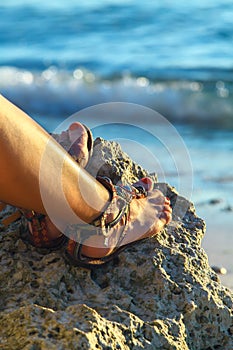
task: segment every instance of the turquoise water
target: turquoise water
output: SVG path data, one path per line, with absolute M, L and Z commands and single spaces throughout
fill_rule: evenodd
M 121 1 L 117 0 L 87 1 L 83 2 L 72 0 L 50 1 L 8 0 L 0 3 L 1 17 L 0 29 L 2 49 L 0 63 L 25 68 L 41 70 L 51 65 L 70 70 L 82 66 L 101 77 L 108 77 L 121 76 L 125 70 L 137 76 L 146 76 L 150 79 L 191 77 L 202 79 L 208 79 L 214 76 L 232 78 L 232 62 L 233 52 L 232 41 L 233 31 L 232 27 L 233 3 L 229 0 L 214 0 L 187 2 L 183 0 L 177 2 L 166 0 L 162 2 L 131 0 Z
M 0 25 L 0 91 L 34 116 L 40 115 L 63 118 L 85 107 L 98 103 L 113 101 L 122 101 L 138 103 L 155 109 L 173 121 L 205 124 L 223 128 L 233 128 L 233 101 L 232 97 L 233 85 L 233 29 L 232 25 L 233 9 L 233 2 L 229 0 L 200 1 L 188 2 L 182 0 L 178 2 L 169 1 L 109 0 L 80 2 L 73 0 L 49 1 L 10 0 L 6 1 L 1 0 L 0 5 L 1 18 Z

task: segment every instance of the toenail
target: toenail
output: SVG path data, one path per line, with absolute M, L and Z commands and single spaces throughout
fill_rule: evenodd
M 70 131 L 80 128 L 80 123 L 76 122 L 73 123 L 69 126 L 69 130 L 72 130 Z
M 149 188 L 153 186 L 153 182 L 152 179 L 151 179 L 147 177 L 143 178 L 138 181 L 142 183 L 146 186 L 148 187 L 146 188 Z
M 146 177 L 141 179 L 142 182 L 147 184 L 152 182 L 152 180 L 150 178 Z

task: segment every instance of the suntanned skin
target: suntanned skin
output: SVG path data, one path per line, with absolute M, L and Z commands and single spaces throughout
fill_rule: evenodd
M 97 181 L 76 163 L 69 155 L 56 141 L 51 139 L 49 134 L 25 113 L 0 95 L 0 200 L 11 205 L 47 214 L 41 195 L 40 189 L 43 188 L 52 203 L 54 203 L 53 214 L 66 224 L 70 222 L 79 223 L 83 221 L 89 223 L 97 217 L 107 208 L 111 196 L 104 186 Z M 159 190 L 150 192 L 148 197 L 138 200 L 134 199 L 131 203 L 130 210 L 130 224 L 127 229 L 127 234 L 124 240 L 123 244 L 158 233 L 171 219 L 171 209 L 168 202 Z M 113 246 L 104 248 L 102 236 L 94 236 L 85 241 L 83 253 L 88 256 L 100 257 L 111 253 Z M 53 179 L 57 177 L 62 163 L 62 187 L 66 199 L 75 216 L 67 216 L 62 207 L 63 201 L 54 183 Z M 51 222 L 50 236 L 56 238 L 60 233 Z M 48 160 L 41 176 L 41 162 L 46 151 Z M 86 145 L 87 134 L 83 133 L 83 139 L 80 144 Z M 84 200 L 82 193 L 84 187 L 85 196 L 89 201 Z M 83 151 L 85 154 L 85 145 Z

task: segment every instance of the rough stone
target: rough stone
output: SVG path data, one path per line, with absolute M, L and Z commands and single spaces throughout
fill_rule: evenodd
M 133 246 L 121 253 L 117 259 L 105 266 L 93 271 L 69 265 L 59 251 L 48 252 L 42 249 L 38 250 L 23 242 L 23 234 L 20 221 L 13 224 L 6 230 L 2 228 L 0 235 L 1 240 L 0 283 L 0 348 L 6 350 L 19 350 L 108 349 L 137 350 L 141 349 L 156 350 L 212 350 L 216 349 L 227 350 L 233 349 L 233 296 L 231 291 L 221 285 L 219 278 L 209 265 L 207 256 L 201 245 L 205 229 L 205 222 L 196 215 L 194 205 L 178 194 L 170 185 L 158 183 L 155 186 L 163 191 L 171 200 L 174 208 L 173 219 L 170 225 L 157 236 Z M 97 140 L 93 160 L 97 165 L 98 172 L 112 177 L 116 183 L 122 176 L 124 181 L 134 182 L 139 177 L 146 176 L 147 172 L 128 159 L 117 144 Z M 5 216 L 14 209 L 9 205 L 1 215 Z M 184 208 L 188 210 L 183 216 Z
M 89 163 L 86 169 L 89 173 L 95 177 L 100 176 L 106 176 L 110 177 L 114 184 L 120 182 L 124 184 L 130 183 L 131 184 L 135 182 L 140 178 L 147 177 L 149 173 L 139 165 L 134 162 L 125 152 L 123 152 L 119 143 L 112 141 L 107 141 L 99 137 L 94 141 L 94 147 L 93 154 Z M 157 181 L 157 178 L 155 174 L 150 174 L 150 176 L 153 180 Z

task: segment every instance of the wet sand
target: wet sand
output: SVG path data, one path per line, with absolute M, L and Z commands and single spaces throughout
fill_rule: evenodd
M 201 217 L 205 219 L 207 228 L 206 229 L 206 233 L 202 241 L 202 245 L 208 255 L 209 261 L 210 266 L 224 267 L 227 271 L 226 274 L 218 274 L 221 280 L 223 285 L 233 290 L 233 225 L 232 227 L 233 219 L 233 211 L 229 211 L 223 210 L 216 206 L 212 205 L 207 208 L 197 208 L 197 212 Z

